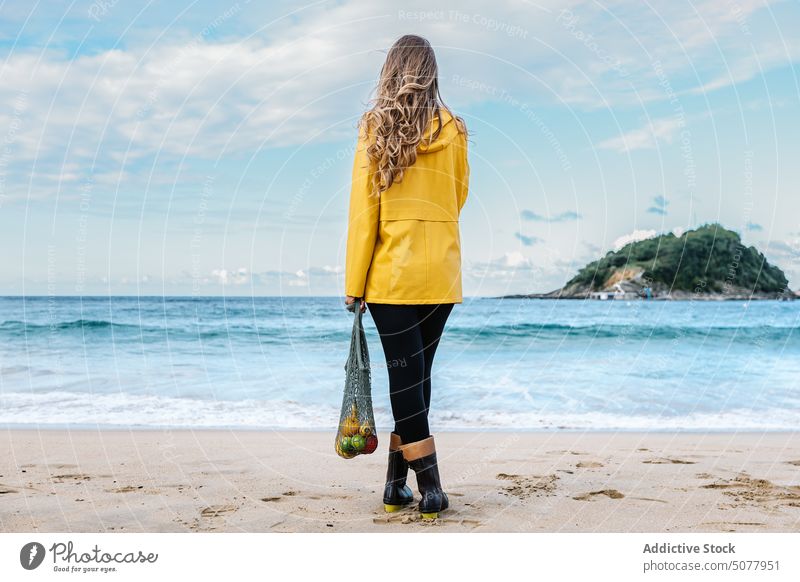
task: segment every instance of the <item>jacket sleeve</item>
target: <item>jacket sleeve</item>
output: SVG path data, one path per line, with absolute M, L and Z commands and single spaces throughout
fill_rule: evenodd
M 456 189 L 458 193 L 458 202 L 459 214 L 465 203 L 468 196 L 469 187 L 470 169 L 468 161 L 468 152 L 466 135 L 460 133 L 459 142 L 460 144 L 459 153 L 457 157 L 455 177 L 457 181 L 456 185 Z
M 370 163 L 366 150 L 368 145 L 365 131 L 360 128 L 354 158 L 349 206 L 345 277 L 345 295 L 356 297 L 364 297 L 367 274 L 370 266 L 377 237 L 379 218 L 379 197 L 370 195 Z

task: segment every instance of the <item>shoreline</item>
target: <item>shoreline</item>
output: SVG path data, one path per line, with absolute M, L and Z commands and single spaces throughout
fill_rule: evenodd
M 435 433 L 442 482 L 450 498 L 450 507 L 436 522 L 421 522 L 415 506 L 393 514 L 384 513 L 381 498 L 385 476 L 388 433 L 380 430 L 377 453 L 344 460 L 335 455 L 332 431 L 184 429 L 117 430 L 100 429 L 66 430 L 6 429 L 0 441 L 0 529 L 5 532 L 65 531 L 74 532 L 318 532 L 446 531 L 459 532 L 655 532 L 800 531 L 800 431 L 645 432 L 641 431 L 443 431 Z M 413 471 L 408 482 L 419 501 Z
M 134 432 L 226 432 L 301 433 L 334 435 L 337 429 L 336 425 L 318 428 L 312 427 L 229 426 L 141 425 L 105 424 L 101 425 L 48 423 L 40 426 L 26 424 L 0 423 L 0 432 L 23 431 L 35 431 L 91 432 L 95 433 L 108 431 L 113 432 L 129 431 Z M 800 434 L 800 430 L 760 428 L 744 428 L 738 429 L 724 428 L 691 428 L 681 429 L 669 428 L 644 430 L 637 428 L 575 428 L 563 427 L 559 428 L 495 427 L 456 427 L 438 429 L 436 434 L 447 433 L 457 434 L 462 433 L 471 434 L 475 433 L 510 434 L 518 433 L 527 434 L 572 434 L 581 433 L 606 435 L 615 433 L 648 435 L 681 434 L 781 434 L 789 435 Z M 388 427 L 377 427 L 378 433 L 389 433 Z

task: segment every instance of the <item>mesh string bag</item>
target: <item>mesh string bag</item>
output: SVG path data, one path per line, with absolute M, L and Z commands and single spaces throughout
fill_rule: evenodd
M 375 424 L 372 404 L 370 364 L 367 341 L 362 322 L 362 316 L 358 300 L 346 308 L 355 312 L 351 340 L 349 356 L 344 366 L 346 374 L 342 405 L 336 438 L 335 447 L 337 454 L 343 458 L 350 459 L 361 454 L 369 454 L 375 451 L 378 445 L 378 440 Z

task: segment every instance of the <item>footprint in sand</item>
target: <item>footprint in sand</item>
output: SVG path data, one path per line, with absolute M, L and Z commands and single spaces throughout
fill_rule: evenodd
M 696 462 L 679 459 L 669 458 L 655 458 L 642 461 L 642 463 L 647 464 L 696 464 Z
M 229 513 L 235 512 L 238 508 L 234 505 L 227 504 L 229 505 L 216 505 L 207 507 L 202 509 L 200 513 L 201 517 L 215 517 Z
M 469 529 L 474 529 L 483 523 L 473 519 L 440 517 L 432 520 L 421 520 L 418 522 L 421 527 L 438 527 L 446 525 L 451 525 L 468 526 Z
M 791 465 L 800 467 L 800 460 L 793 460 L 789 461 L 786 461 L 786 463 Z
M 590 500 L 596 496 L 601 495 L 605 495 L 613 499 L 619 499 L 624 497 L 624 494 L 614 489 L 606 489 L 602 490 L 594 491 L 577 496 L 571 497 L 576 500 L 582 500 L 586 501 Z
M 392 523 L 407 524 L 419 522 L 420 518 L 415 508 L 409 507 L 394 513 L 380 517 L 373 518 L 373 523 L 381 524 Z
M 30 485 L 21 485 L 11 486 L 4 484 L 0 483 L 0 494 L 19 493 L 22 489 L 35 492 L 41 492 L 41 490 L 36 487 Z
M 511 484 L 501 490 L 501 494 L 506 495 L 511 495 L 524 500 L 532 495 L 540 496 L 553 494 L 556 488 L 556 482 L 559 478 L 556 474 L 544 475 L 518 475 L 514 474 L 498 473 L 496 479 L 512 481 Z
M 602 463 L 594 461 L 581 461 L 576 464 L 576 468 L 601 468 L 605 466 Z
M 401 525 L 415 524 L 426 527 L 447 525 L 451 524 L 467 526 L 471 529 L 480 526 L 483 522 L 479 520 L 470 518 L 448 517 L 444 516 L 430 520 L 421 519 L 417 511 L 413 508 L 411 511 L 403 512 L 382 517 L 373 518 L 373 523 L 380 524 L 403 524 Z
M 261 498 L 260 500 L 264 502 L 271 502 L 280 501 L 283 497 L 287 497 L 296 496 L 298 492 L 290 490 L 285 491 L 280 495 Z M 319 497 L 310 497 L 313 499 L 319 499 Z
M 122 493 L 137 492 L 143 489 L 143 485 L 135 486 L 129 485 L 131 486 L 126 486 L 114 489 L 107 490 L 114 493 Z
M 732 479 L 720 479 L 715 482 L 700 486 L 705 489 L 719 489 L 723 494 L 733 498 L 734 506 L 751 505 L 761 506 L 773 504 L 778 505 L 786 505 L 792 507 L 800 507 L 800 485 L 781 486 L 775 484 L 768 480 L 753 478 L 745 472 L 741 472 Z
M 78 482 L 91 480 L 91 476 L 84 474 L 62 474 L 58 475 L 55 475 L 50 478 L 57 483 L 74 482 Z

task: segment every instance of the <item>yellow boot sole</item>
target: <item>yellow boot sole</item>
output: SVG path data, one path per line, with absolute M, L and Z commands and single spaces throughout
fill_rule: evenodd
M 386 512 L 390 513 L 392 512 L 396 512 L 404 508 L 404 505 L 386 504 L 384 504 L 385 513 Z
M 438 512 L 434 512 L 428 513 L 422 512 L 421 515 L 423 519 L 437 519 L 439 515 L 439 513 Z

